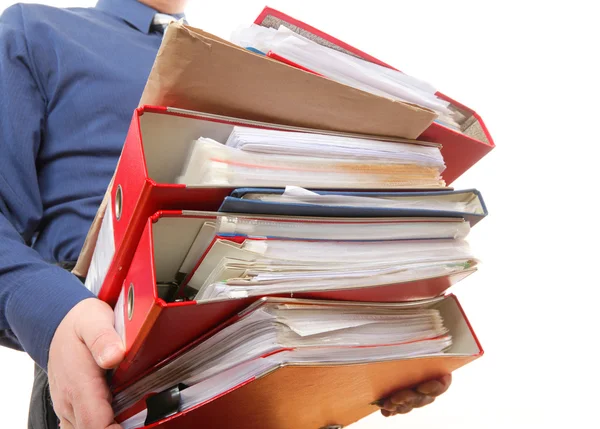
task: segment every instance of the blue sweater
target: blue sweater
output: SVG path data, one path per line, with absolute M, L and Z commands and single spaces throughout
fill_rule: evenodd
M 80 301 L 92 296 L 76 277 L 54 264 L 59 261 L 75 261 L 116 166 L 132 114 L 138 103 L 163 35 L 151 31 L 151 23 L 156 11 L 134 0 L 100 0 L 95 8 L 60 9 L 37 5 L 16 5 L 7 9 L 0 18 L 0 344 L 26 350 L 41 367 L 46 368 L 49 348 L 55 330 L 68 311 Z

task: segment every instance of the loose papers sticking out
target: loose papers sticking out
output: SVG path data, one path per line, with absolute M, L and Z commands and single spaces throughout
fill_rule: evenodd
M 282 58 L 320 75 L 352 87 L 377 95 L 414 104 L 431 109 L 437 113 L 439 122 L 454 129 L 460 128 L 449 108 L 450 103 L 437 97 L 435 88 L 429 84 L 398 71 L 369 62 L 318 44 L 281 25 L 277 30 L 253 24 L 249 27 L 239 29 L 233 33 L 231 38 L 232 42 L 242 47 L 255 49 L 266 54 L 273 53 Z

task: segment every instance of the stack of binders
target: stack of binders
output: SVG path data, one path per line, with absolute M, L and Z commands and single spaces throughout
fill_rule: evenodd
M 74 272 L 86 275 L 86 286 L 115 308 L 115 326 L 126 346 L 126 360 L 110 374 L 114 413 L 123 427 L 280 429 L 344 427 L 377 410 L 373 403 L 399 389 L 450 373 L 484 353 L 455 295 L 445 294 L 449 287 L 477 271 L 478 261 L 466 241 L 471 228 L 487 215 L 486 205 L 477 189 L 455 190 L 448 185 L 494 146 L 487 132 L 482 142 L 469 135 L 475 124 L 485 130 L 478 116 L 446 98 L 411 79 L 410 100 L 369 89 L 323 68 L 311 71 L 309 65 L 335 63 L 336 56 L 345 55 L 381 80 L 383 64 L 342 44 L 331 57 L 320 57 L 321 49 L 330 49 L 335 39 L 267 7 L 254 26 L 230 43 L 181 23 L 170 24 L 139 107 L 135 112 L 115 174 Z M 267 30 L 287 24 L 301 33 L 288 45 L 291 30 Z M 293 56 L 301 65 L 284 56 L 304 51 L 319 54 Z M 389 68 L 385 80 L 400 73 Z

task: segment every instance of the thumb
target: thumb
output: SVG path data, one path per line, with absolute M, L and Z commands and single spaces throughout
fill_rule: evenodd
M 125 351 L 121 338 L 114 328 L 114 315 L 113 311 L 109 305 L 97 299 L 89 299 L 81 302 L 77 306 L 84 306 L 79 313 L 81 317 L 75 319 L 75 331 L 80 340 L 85 343 L 95 360 L 98 366 L 104 369 L 112 369 L 119 365 L 124 358 Z

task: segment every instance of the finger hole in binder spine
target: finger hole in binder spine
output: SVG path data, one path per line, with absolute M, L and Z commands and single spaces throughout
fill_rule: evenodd
M 134 287 L 133 283 L 130 283 L 128 291 L 127 305 L 127 309 L 128 319 L 129 320 L 131 321 L 133 317 L 134 305 Z
M 115 216 L 117 221 L 119 221 L 121 217 L 122 213 L 122 209 L 123 193 L 121 185 L 118 185 L 115 198 Z

